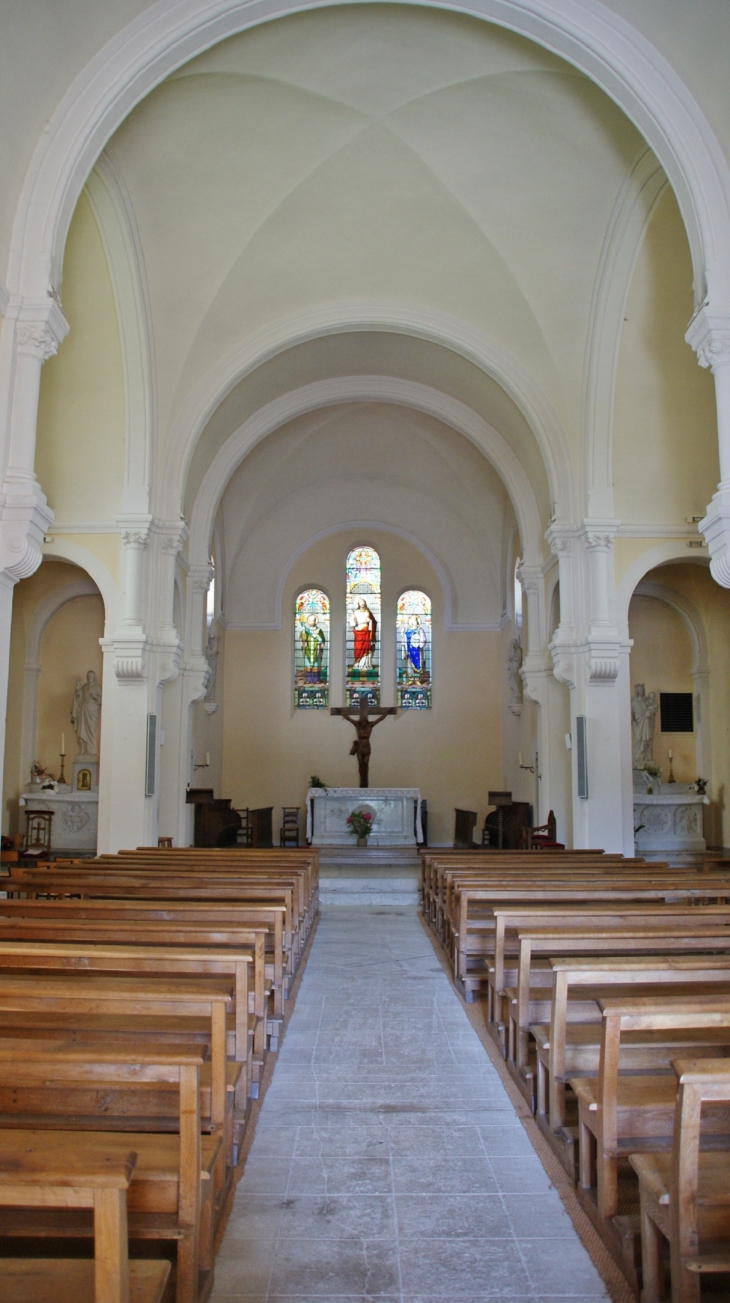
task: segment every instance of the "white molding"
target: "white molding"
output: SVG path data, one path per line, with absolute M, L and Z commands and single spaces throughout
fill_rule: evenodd
M 187 475 L 200 436 L 217 407 L 238 383 L 271 358 L 297 345 L 326 335 L 364 331 L 382 331 L 412 336 L 444 347 L 471 362 L 501 385 L 526 420 L 539 446 L 547 476 L 550 495 L 558 514 L 571 518 L 576 504 L 573 465 L 567 437 L 552 403 L 520 361 L 499 343 L 463 321 L 448 314 L 412 305 L 355 301 L 321 306 L 288 315 L 231 347 L 198 382 L 185 401 L 159 454 L 165 465 L 157 468 L 162 500 L 158 514 L 176 516 L 184 502 Z
M 58 289 L 67 232 L 80 191 L 97 157 L 126 116 L 154 87 L 189 60 L 226 37 L 256 25 L 315 7 L 315 0 L 158 0 L 108 41 L 75 78 L 44 129 L 31 160 L 14 221 L 8 279 L 10 293 L 45 294 L 49 283 Z M 500 25 L 534 40 L 583 71 L 621 107 L 658 156 L 674 188 L 687 229 L 695 276 L 695 302 L 700 303 L 709 291 L 714 300 L 730 304 L 730 170 L 711 126 L 674 68 L 638 30 L 596 0 L 460 0 L 457 12 Z
M 667 525 L 653 524 L 621 523 L 616 530 L 617 537 L 628 537 L 654 539 L 660 540 L 667 539 L 693 539 L 702 540 L 697 525 Z
M 350 376 L 315 382 L 283 395 L 262 407 L 231 435 L 212 460 L 201 483 L 192 509 L 189 553 L 191 565 L 207 565 L 214 521 L 223 492 L 233 473 L 257 443 L 285 423 L 302 414 L 337 404 L 351 402 L 384 402 L 406 406 L 435 417 L 469 438 L 490 462 L 502 479 L 511 498 L 519 526 L 525 560 L 530 564 L 539 564 L 545 551 L 538 533 L 540 513 L 529 477 L 502 435 L 463 403 L 428 386 L 388 376 Z
M 50 527 L 47 537 L 49 539 L 57 534 L 94 534 L 119 533 L 119 526 L 116 520 L 106 520 L 54 521 Z
M 628 610 L 631 598 L 635 590 L 648 572 L 660 566 L 673 562 L 689 562 L 709 565 L 709 556 L 699 551 L 689 552 L 685 538 L 678 538 L 674 540 L 667 539 L 650 547 L 632 562 L 616 586 L 614 600 L 615 621 L 621 637 L 628 637 Z
M 626 302 L 638 256 L 649 224 L 668 182 L 665 174 L 655 155 L 645 145 L 638 156 L 617 197 L 605 235 L 594 283 L 584 362 L 581 408 L 581 421 L 586 501 L 586 511 L 589 516 L 613 516 L 613 431 L 615 384 Z

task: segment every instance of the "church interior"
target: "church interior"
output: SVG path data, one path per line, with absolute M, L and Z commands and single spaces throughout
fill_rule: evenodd
M 415 3 L 243 3 L 242 0 L 43 0 L 5 6 L 0 14 L 0 691 L 3 873 L 0 893 L 0 1295 L 35 1302 L 22 1245 L 40 1244 L 4 1184 L 18 1081 L 35 1086 L 52 1042 L 31 1041 L 15 945 L 205 948 L 210 1008 L 235 1019 L 230 1085 L 217 1117 L 215 1036 L 195 1051 L 204 1108 L 197 1213 L 172 1235 L 172 1274 L 126 1261 L 126 1206 L 105 1294 L 99 1233 L 69 1278 L 75 1301 L 701 1300 L 730 1289 L 730 1220 L 716 1213 L 714 1267 L 681 1258 L 675 1194 L 669 1221 L 628 1140 L 594 1133 L 583 1072 L 599 1071 L 588 1030 L 557 1088 L 553 1014 L 514 983 L 547 987 L 563 956 L 621 956 L 615 999 L 665 999 L 659 957 L 684 1001 L 669 1050 L 627 1057 L 628 1072 L 657 1071 L 672 1100 L 730 1098 L 730 979 L 723 930 L 730 924 L 730 9 L 723 0 L 473 0 L 459 7 Z M 537 910 L 596 907 L 576 949 L 535 947 L 518 971 L 520 924 L 507 922 L 504 954 L 486 948 L 497 908 L 530 900 Z M 130 1027 L 117 1026 L 153 1079 L 164 1069 L 131 1036 L 149 996 L 140 974 L 168 971 L 98 960 L 101 999 L 120 980 Z M 608 1036 L 610 996 L 594 970 L 586 1026 Z M 193 967 L 177 969 L 176 1017 L 192 1016 Z M 517 1199 L 527 1194 L 547 1230 L 524 1230 Z M 312 1218 L 318 1198 L 340 1209 L 327 1234 Z M 178 898 L 167 937 L 150 901 Z M 214 946 L 242 947 L 237 969 L 209 959 Z M 67 1045 L 56 1061 L 61 1078 L 83 1072 Z M 435 1147 L 416 1174 L 414 1130 Z M 70 974 L 58 1034 L 72 1036 Z M 609 926 L 634 929 L 607 949 Z M 661 1143 L 676 1156 L 681 1126 Z

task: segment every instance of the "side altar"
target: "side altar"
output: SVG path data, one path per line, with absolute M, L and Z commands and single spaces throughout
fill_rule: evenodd
M 371 788 L 354 787 L 350 788 L 310 788 L 307 794 L 307 841 L 316 846 L 345 845 L 355 846 L 355 839 L 349 831 L 346 820 L 354 809 L 369 811 L 373 816 L 373 830 L 368 839 L 371 846 L 414 846 L 423 840 L 421 824 L 421 797 L 419 789 Z

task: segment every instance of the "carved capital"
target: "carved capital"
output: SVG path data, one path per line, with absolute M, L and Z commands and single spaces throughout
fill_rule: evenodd
M 133 637 L 118 631 L 114 638 L 108 641 L 102 641 L 102 648 L 113 653 L 115 677 L 120 685 L 128 685 L 143 682 L 146 678 L 146 652 L 147 644 L 144 637 Z
M 721 486 L 714 496 L 708 508 L 706 517 L 699 523 L 699 528 L 704 535 L 710 554 L 710 569 L 714 579 L 721 587 L 730 588 L 730 487 Z
M 177 521 L 163 521 L 157 522 L 157 528 L 160 534 L 161 547 L 164 553 L 175 557 L 180 553 L 189 534 L 187 524 L 182 520 Z
M 208 565 L 202 566 L 191 566 L 188 576 L 188 582 L 193 593 L 202 593 L 206 594 L 214 576 L 214 572 L 212 566 Z
M 697 350 L 697 354 L 699 365 L 704 368 L 710 368 L 714 371 L 718 367 L 730 362 L 730 330 L 721 332 L 713 332 Z
M 141 530 L 123 530 L 121 535 L 124 546 L 128 548 L 145 548 L 149 537 L 148 532 Z
M 589 551 L 595 551 L 606 552 L 610 551 L 613 546 L 613 535 L 608 533 L 602 533 L 590 531 L 586 533 L 586 545 Z
M 8 494 L 4 502 L 0 499 L 0 566 L 15 581 L 26 578 L 35 572 L 41 562 L 44 536 L 53 519 L 53 515 L 39 486 L 34 482 L 28 482 L 27 491 L 21 494 Z
M 525 594 L 533 594 L 539 591 L 542 575 L 540 569 L 535 567 L 526 566 L 523 564 L 518 568 L 517 577 Z
M 26 322 L 19 324 L 17 331 L 17 342 L 18 352 L 35 358 L 42 363 L 46 361 L 57 352 L 59 342 L 45 323 L 34 323 Z

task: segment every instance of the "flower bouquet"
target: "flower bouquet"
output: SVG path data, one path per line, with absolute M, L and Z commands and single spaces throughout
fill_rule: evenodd
M 348 831 L 358 839 L 358 845 L 366 845 L 368 837 L 372 831 L 373 821 L 373 816 L 371 812 L 359 809 L 355 809 L 347 818 Z

